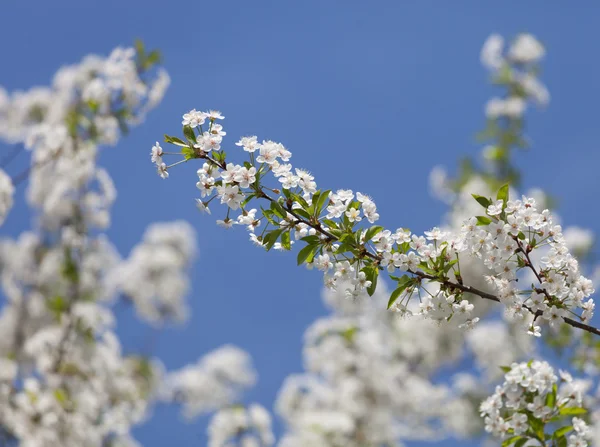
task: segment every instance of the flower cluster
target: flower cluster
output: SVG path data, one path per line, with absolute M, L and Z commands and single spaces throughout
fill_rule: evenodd
M 541 43 L 533 36 L 529 34 L 521 34 L 516 37 L 504 54 L 504 39 L 495 33 L 486 40 L 481 52 L 481 61 L 494 74 L 494 82 L 498 84 L 511 84 L 511 94 L 504 99 L 494 98 L 489 101 L 486 107 L 486 115 L 491 119 L 502 117 L 513 119 L 519 119 L 525 111 L 526 100 L 530 97 L 542 104 L 546 104 L 550 98 L 546 89 L 536 77 L 536 64 L 545 56 L 545 50 Z
M 569 252 L 559 225 L 555 225 L 548 210 L 538 212 L 534 199 L 524 197 L 520 200 L 510 201 L 505 195 L 493 203 L 488 199 L 477 196 L 477 200 L 486 207 L 486 216 L 473 217 L 466 222 L 462 230 L 467 248 L 470 252 L 482 260 L 490 273 L 485 279 L 496 288 L 498 297 L 514 316 L 525 321 L 533 335 L 539 336 L 541 329 L 527 318 L 533 313 L 536 319 L 540 317 L 549 322 L 552 327 L 556 327 L 569 315 L 578 316 L 583 323 L 589 321 L 593 315 L 594 301 L 588 298 L 594 291 L 592 282 L 580 274 L 578 262 Z M 533 283 L 530 290 L 521 290 L 517 285 L 517 274 L 522 269 L 532 270 L 538 284 Z M 541 258 L 539 267 L 533 264 L 531 257 L 533 251 L 544 246 L 548 247 L 547 255 Z M 576 309 L 582 310 L 580 316 L 575 313 Z
M 271 419 L 267 410 L 263 407 L 257 404 L 252 404 L 247 407 L 239 406 L 234 406 L 223 408 L 212 417 L 208 427 L 209 442 L 208 447 L 233 447 L 237 445 L 241 447 L 269 447 L 274 445 L 275 439 L 271 427 Z
M 294 374 L 288 377 L 281 388 L 275 407 L 286 424 L 287 430 L 279 445 L 290 447 L 313 445 L 332 447 L 359 447 L 365 445 L 397 445 L 409 439 L 433 440 L 451 434 L 460 436 L 469 433 L 478 420 L 471 418 L 473 409 L 468 400 L 456 395 L 447 384 L 437 383 L 433 377 L 438 368 L 447 367 L 460 358 L 464 332 L 452 326 L 435 324 L 418 316 L 400 319 L 380 305 L 387 300 L 385 292 L 379 288 L 370 300 L 364 292 L 356 301 L 347 300 L 342 291 L 326 290 L 323 295 L 335 312 L 311 325 L 305 333 L 304 360 L 306 371 L 302 374 Z
M 548 211 L 537 212 L 534 200 L 508 201 L 508 184 L 499 189 L 496 201 L 475 195 L 475 199 L 486 208 L 487 216 L 472 217 L 465 222 L 461 232 L 444 231 L 437 227 L 419 236 L 402 227 L 392 232 L 380 226 L 361 227 L 367 220 L 371 225 L 380 218 L 374 201 L 362 193 L 349 190 L 319 191 L 313 177 L 304 170 L 294 169 L 289 161 L 292 154 L 282 144 L 269 141 L 258 142 L 257 136 L 243 138 L 237 143 L 250 158 L 242 164 L 227 162 L 225 151 L 218 152 L 197 142 L 205 140 L 207 134 L 221 136 L 223 127 L 214 123 L 223 117 L 217 113 L 203 113 L 193 110 L 184 115 L 183 133 L 187 143 L 176 137 L 165 135 L 166 142 L 182 147 L 180 155 L 183 159 L 164 169 L 159 166 L 159 174 L 164 177 L 169 167 L 195 159 L 204 160 L 203 166 L 198 171 L 201 199 L 196 200 L 198 208 L 210 214 L 209 203 L 217 198 L 226 208 L 225 218 L 216 222 L 227 228 L 237 224 L 247 226 L 254 243 L 267 249 L 275 248 L 290 250 L 294 240 L 307 244 L 298 252 L 298 263 L 323 271 L 326 286 L 332 288 L 343 282 L 348 297 L 356 297 L 364 290 L 374 294 L 380 270 L 386 269 L 397 284 L 387 306 L 403 313 L 412 312 L 407 306 L 413 296 L 420 297 L 420 313 L 436 321 L 452 321 L 460 327 L 470 328 L 480 319 L 473 314 L 474 306 L 465 296 L 465 292 L 475 293 L 484 298 L 504 302 L 511 311 L 525 320 L 533 335 L 539 335 L 541 329 L 531 321 L 542 314 L 554 327 L 577 308 L 584 310 L 577 317 L 584 323 L 590 320 L 594 306 L 593 300 L 584 301 L 593 293 L 591 282 L 580 275 L 577 262 L 569 253 L 558 228 L 554 226 Z M 492 274 L 487 277 L 500 294 L 496 297 L 464 284 L 459 262 L 461 258 L 477 258 Z M 533 270 L 540 283 L 527 291 L 516 289 L 517 272 L 526 267 Z M 550 246 L 550 253 L 542 259 L 542 269 L 536 269 L 528 255 L 539 246 Z M 152 150 L 152 159 L 158 163 L 163 152 L 158 143 Z M 269 209 L 251 207 L 252 200 L 269 201 Z M 269 172 L 281 185 L 267 186 Z M 531 295 L 529 303 L 516 298 L 524 293 Z M 255 230 L 264 222 L 260 236 Z M 394 275 L 398 271 L 407 273 L 400 277 Z M 202 131 L 207 119 L 208 131 Z M 185 123 L 195 123 L 195 129 Z
M 142 242 L 135 247 L 129 258 L 121 263 L 118 268 L 111 271 L 111 279 L 115 287 L 127 298 L 131 300 L 140 317 L 150 322 L 163 322 L 170 319 L 177 321 L 184 321 L 189 313 L 185 301 L 185 297 L 189 289 L 189 280 L 186 273 L 195 253 L 195 234 L 189 223 L 182 221 L 165 223 L 154 223 L 145 232 Z
M 201 358 L 196 364 L 188 365 L 180 370 L 169 373 L 164 379 L 161 392 L 163 400 L 180 402 L 183 406 L 183 412 L 186 417 L 191 419 L 203 413 L 216 410 L 233 402 L 239 397 L 242 390 L 255 384 L 256 374 L 252 366 L 250 356 L 245 352 L 235 346 L 225 345 Z
M 486 399 L 480 406 L 480 411 L 485 420 L 485 430 L 494 436 L 505 440 L 503 446 L 524 445 L 529 441 L 548 446 L 547 441 L 552 440 L 555 445 L 563 445 L 571 447 L 587 447 L 591 439 L 591 429 L 583 419 L 579 417 L 588 413 L 583 407 L 585 393 L 590 385 L 585 382 L 574 380 L 568 373 L 560 371 L 560 381 L 554 370 L 547 362 L 533 361 L 527 363 L 514 363 L 506 369 L 505 382 L 496 388 L 495 393 Z M 564 427 L 564 421 L 571 424 Z
M 10 178 L 1 168 L 0 171 L 0 225 L 3 223 L 6 216 L 11 208 L 13 203 L 14 187 Z
M 133 304 L 141 317 L 156 324 L 169 319 L 184 320 L 187 316 L 186 296 L 189 280 L 186 271 L 195 252 L 195 233 L 184 221 L 151 225 L 128 259 L 123 260 L 102 231 L 110 225 L 110 209 L 117 195 L 109 174 L 97 164 L 100 146 L 113 144 L 129 127 L 142 121 L 147 111 L 159 102 L 169 81 L 165 71 L 153 69 L 159 58 L 157 51 L 147 52 L 139 42 L 134 50 L 118 48 L 107 58 L 89 55 L 82 63 L 59 70 L 52 87 L 7 95 L 0 89 L 0 137 L 31 150 L 31 168 L 13 177 L 14 184 L 29 179 L 28 200 L 35 213 L 35 231 L 25 231 L 16 239 L 0 240 L 0 283 L 4 299 L 0 317 L 0 435 L 6 443 L 29 447 L 70 446 L 138 446 L 130 433 L 134 426 L 144 421 L 154 403 L 182 400 L 186 409 L 211 408 L 232 404 L 241 389 L 255 380 L 247 354 L 230 346 L 201 360 L 202 374 L 187 374 L 193 382 L 191 390 L 184 390 L 184 374 L 167 374 L 158 360 L 135 354 L 124 354 L 117 332 L 113 304 Z M 0 221 L 12 203 L 13 182 L 0 170 Z M 3 157 L 3 165 L 11 164 L 11 156 Z M 204 392 L 190 392 L 203 386 Z M 177 399 L 182 392 L 187 399 Z

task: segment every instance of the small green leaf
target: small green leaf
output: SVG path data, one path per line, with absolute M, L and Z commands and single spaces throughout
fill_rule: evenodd
M 291 250 L 290 232 L 289 231 L 285 231 L 281 236 L 281 246 L 286 250 Z
M 299 252 L 297 257 L 297 261 L 298 265 L 305 263 L 310 263 L 313 261 L 314 257 L 318 250 L 320 246 L 313 244 L 309 244 L 302 248 Z
M 300 239 L 303 241 L 307 243 L 307 244 L 316 245 L 320 244 L 321 240 L 320 240 L 319 236 L 313 235 L 309 236 L 306 236 Z
M 528 413 L 527 416 L 530 428 L 538 437 L 543 439 L 544 437 L 544 429 L 545 423 L 541 420 L 535 417 L 530 413 Z
M 472 194 L 473 198 L 482 206 L 486 209 L 492 204 L 492 201 L 490 199 L 480 195 L 474 194 Z
M 329 196 L 331 192 L 332 191 L 326 190 L 321 193 L 316 204 L 315 205 L 314 198 L 313 196 L 313 204 L 315 208 L 315 212 L 314 213 L 315 217 L 318 217 L 321 213 L 322 210 L 325 205 L 329 200 Z
M 509 366 L 500 366 L 500 368 L 503 372 L 507 373 L 511 371 L 513 369 Z
M 58 295 L 54 297 L 47 301 L 47 305 L 48 309 L 58 314 L 62 313 L 68 309 L 68 305 L 65 299 L 61 296 Z
M 280 204 L 276 201 L 272 201 L 271 204 L 271 209 L 274 213 L 276 215 L 281 219 L 285 219 L 287 215 L 287 213 Z
M 556 384 L 554 384 L 552 392 L 547 394 L 545 402 L 545 406 L 553 409 L 556 403 L 557 388 Z
M 303 209 L 294 209 L 293 212 L 299 216 L 302 217 L 307 220 L 310 220 L 311 218 L 310 214 L 308 214 L 308 212 Z
M 362 270 L 365 274 L 367 281 L 371 281 L 371 285 L 367 288 L 367 292 L 369 296 L 373 295 L 376 289 L 379 271 L 377 267 L 372 265 L 367 265 Z
M 531 439 L 527 438 L 523 438 L 519 440 L 514 444 L 514 447 L 522 447 Z
M 388 302 L 388 310 L 392 306 L 400 295 L 405 291 L 407 287 L 411 285 L 414 279 L 407 275 L 403 275 L 402 277 L 398 278 L 398 286 L 392 293 Z
M 568 433 L 574 430 L 572 425 L 569 426 L 561 427 L 554 432 L 552 436 L 556 439 L 562 437 L 563 437 Z
M 299 203 L 304 210 L 307 211 L 309 208 L 310 207 L 306 201 L 303 197 L 297 194 L 292 194 L 292 199 Z
M 275 226 L 277 226 L 280 224 L 274 220 L 273 217 L 274 213 L 270 210 L 266 210 L 261 207 L 261 209 L 265 218 L 266 218 L 269 223 Z
M 383 226 L 371 226 L 366 232 L 364 240 L 366 242 L 370 241 L 372 238 L 383 230 Z
M 197 157 L 193 149 L 187 146 L 184 147 L 183 146 L 181 151 L 182 155 L 184 155 L 185 160 L 189 160 Z
M 189 143 L 193 146 L 196 142 L 196 136 L 194 131 L 191 127 L 187 126 L 183 126 L 183 132 L 185 136 Z
M 145 54 L 145 46 L 142 40 L 138 38 L 136 40 L 135 38 L 134 45 L 135 49 L 138 56 L 144 56 Z
M 505 207 L 509 197 L 509 184 L 504 184 L 499 190 L 497 194 L 497 200 L 503 200 Z
M 156 64 L 161 62 L 161 55 L 159 51 L 157 50 L 152 50 L 147 56 L 144 64 L 144 68 L 147 69 Z
M 335 221 L 328 219 L 323 219 L 322 222 L 330 228 L 335 229 L 339 228 L 338 227 L 337 223 Z
M 252 199 L 256 197 L 256 194 L 252 193 L 253 194 L 249 194 L 241 204 L 241 207 L 245 207 Z
M 507 447 L 512 445 L 519 440 L 523 439 L 522 438 L 522 436 L 514 436 L 510 438 L 509 438 L 502 442 L 502 447 Z
M 577 407 L 564 407 L 559 410 L 559 414 L 562 415 L 582 415 L 587 413 L 587 411 L 585 408 Z
M 67 406 L 69 403 L 69 398 L 67 393 L 64 389 L 60 388 L 58 388 L 54 390 L 54 395 L 56 399 L 63 408 Z
M 265 248 L 269 251 L 277 241 L 279 237 L 283 232 L 283 230 L 281 229 L 277 229 L 267 233 L 264 238 L 263 241 Z
M 488 225 L 493 222 L 492 221 L 491 219 L 485 216 L 476 216 L 478 226 L 484 226 Z
M 174 144 L 180 146 L 187 146 L 187 144 L 182 140 L 176 137 L 170 136 L 166 134 L 164 136 L 164 141 L 167 143 Z

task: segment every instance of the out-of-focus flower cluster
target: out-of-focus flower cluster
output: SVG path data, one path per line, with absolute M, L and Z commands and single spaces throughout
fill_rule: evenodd
M 166 376 L 164 386 L 161 392 L 163 399 L 180 402 L 183 406 L 183 412 L 187 418 L 193 418 L 203 413 L 216 410 L 238 400 L 240 396 L 241 391 L 254 385 L 256 380 L 256 374 L 252 366 L 250 355 L 235 346 L 226 345 L 206 355 L 195 364 L 190 364 L 179 370 L 170 373 Z
M 244 352 L 231 346 L 215 351 L 199 361 L 201 371 L 166 374 L 159 360 L 134 354 L 124 355 L 117 334 L 113 304 L 132 303 L 140 317 L 156 324 L 171 320 L 184 321 L 189 313 L 185 300 L 188 290 L 187 270 L 196 250 L 195 231 L 186 222 L 156 223 L 150 226 L 128 259 L 123 260 L 102 231 L 110 225 L 110 208 L 117 195 L 109 174 L 96 164 L 100 145 L 113 145 L 128 128 L 142 121 L 146 113 L 160 101 L 170 80 L 165 71 L 156 66 L 160 57 L 156 51 L 146 52 L 141 42 L 134 48 L 116 48 L 109 57 L 87 56 L 81 63 L 59 70 L 50 88 L 37 88 L 8 95 L 0 89 L 0 137 L 8 142 L 25 145 L 31 152 L 31 168 L 13 177 L 16 183 L 29 179 L 27 199 L 35 214 L 35 231 L 25 231 L 16 239 L 0 240 L 0 280 L 4 300 L 0 315 L 0 430 L 4 440 L 26 447 L 75 446 L 101 447 L 138 445 L 129 434 L 133 426 L 145 420 L 154 402 L 184 401 L 185 409 L 214 409 L 234 403 L 242 389 L 255 381 L 249 358 Z M 14 187 L 6 173 L 0 170 L 0 222 L 11 204 Z
M 263 407 L 257 404 L 252 404 L 247 407 L 241 406 L 231 406 L 218 411 L 212 418 L 208 427 L 209 442 L 208 447 L 269 447 L 273 445 L 275 440 L 271 427 L 271 418 L 267 410 Z

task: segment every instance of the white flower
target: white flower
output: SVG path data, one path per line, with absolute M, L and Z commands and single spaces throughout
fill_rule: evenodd
M 159 143 L 157 141 L 156 144 L 152 147 L 151 154 L 151 159 L 152 163 L 159 165 L 163 162 L 161 158 L 163 154 L 163 150 Z
M 169 177 L 168 168 L 166 164 L 164 163 L 160 163 L 157 167 L 157 171 L 161 178 L 165 179 Z
M 208 209 L 207 203 L 203 202 L 199 199 L 196 199 L 196 205 L 199 210 L 203 213 L 209 214 L 210 216 L 211 212 L 209 208 Z
M 257 142 L 257 137 L 255 136 L 247 136 L 249 137 L 245 137 L 241 138 L 235 145 L 243 147 L 244 151 L 252 153 L 259 149 L 260 149 L 261 145 Z
M 486 68 L 495 70 L 499 69 L 504 61 L 502 54 L 504 43 L 504 39 L 500 35 L 496 34 L 491 34 L 485 42 L 482 49 L 480 58 L 482 63 Z
M 358 209 L 354 208 L 350 208 L 345 214 L 349 221 L 352 222 L 360 222 L 362 218 L 360 216 L 360 212 Z
M 196 109 L 192 109 L 191 111 L 183 115 L 182 125 L 192 127 L 190 128 L 195 128 L 204 124 L 205 120 L 208 116 L 204 112 L 196 111 Z
M 512 44 L 509 50 L 509 57 L 514 61 L 518 63 L 527 63 L 536 62 L 544 56 L 545 52 L 544 48 L 540 42 L 535 37 L 530 34 L 520 34 Z

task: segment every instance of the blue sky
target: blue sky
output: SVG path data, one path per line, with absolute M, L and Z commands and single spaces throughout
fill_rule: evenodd
M 161 50 L 173 82 L 161 106 L 115 148 L 104 150 L 101 161 L 111 172 L 119 192 L 109 236 L 126 255 L 150 222 L 186 218 L 198 231 L 200 254 L 193 270 L 192 318 L 185 328 L 169 328 L 157 334 L 123 314 L 120 329 L 129 350 L 148 345 L 148 337 L 153 337 L 152 351 L 170 368 L 177 368 L 224 343 L 233 343 L 251 352 L 259 375 L 259 384 L 246 397 L 270 407 L 286 374 L 302 370 L 301 351 L 303 330 L 325 311 L 320 301 L 321 276 L 295 267 L 294 254 L 264 253 L 249 244 L 244 230 L 226 232 L 215 225 L 214 219 L 198 214 L 192 199 L 197 196 L 195 168 L 190 165 L 174 171 L 166 182 L 157 177 L 148 159 L 149 148 L 166 133 L 178 134 L 182 114 L 192 108 L 221 110 L 225 116 L 226 148 L 248 133 L 283 142 L 293 153 L 293 165 L 311 170 L 321 188 L 355 188 L 371 195 L 378 205 L 382 225 L 424 230 L 438 222 L 445 208 L 429 196 L 427 177 L 435 163 L 454 169 L 460 156 L 477 154 L 480 149 L 471 136 L 484 126 L 483 104 L 494 93 L 478 60 L 484 38 L 494 31 L 509 37 L 525 30 L 538 36 L 548 48 L 543 77 L 553 97 L 547 110 L 529 113 L 528 130 L 534 149 L 517 155 L 526 186 L 541 186 L 558 199 L 565 222 L 599 230 L 597 205 L 598 119 L 600 63 L 596 57 L 600 4 L 583 0 L 568 8 L 564 2 L 399 1 L 253 1 L 190 2 L 145 0 L 59 1 L 48 2 L 3 2 L 0 6 L 0 84 L 10 91 L 48 83 L 59 65 L 76 62 L 89 52 L 107 54 L 114 46 L 131 44 L 136 37 Z M 185 426 L 173 409 L 157 408 L 153 421 L 135 432 L 145 446 L 203 445 L 205 420 Z M 2 235 L 15 235 L 30 225 L 25 206 L 19 205 L 1 230 Z

